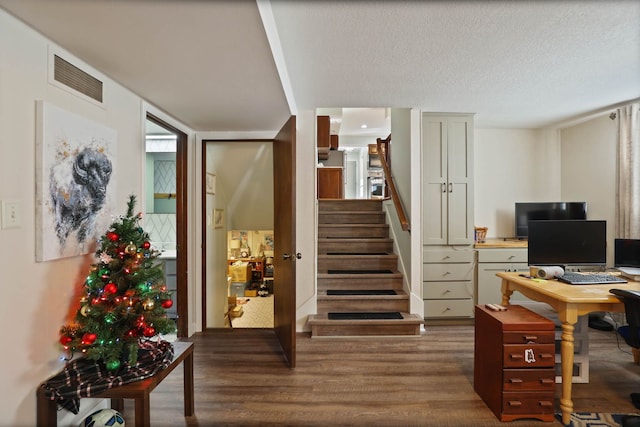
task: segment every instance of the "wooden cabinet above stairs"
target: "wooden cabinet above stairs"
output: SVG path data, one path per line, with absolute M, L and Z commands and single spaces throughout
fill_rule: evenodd
M 403 275 L 397 270 L 398 260 L 393 250 L 393 241 L 389 237 L 389 230 L 381 200 L 319 200 L 317 281 L 318 285 L 317 314 L 309 317 L 313 337 L 342 336 L 407 336 L 420 334 L 420 327 L 424 322 L 421 317 L 409 312 L 409 296 L 403 288 Z

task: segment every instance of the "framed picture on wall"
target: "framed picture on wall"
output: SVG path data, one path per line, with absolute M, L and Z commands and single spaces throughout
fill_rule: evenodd
M 206 188 L 206 193 L 209 194 L 215 195 L 216 177 L 216 175 L 211 173 L 207 173 L 206 176 L 206 182 L 205 180 Z
M 224 214 L 224 210 L 222 209 L 214 209 L 213 217 L 213 221 L 214 229 L 219 229 L 223 228 Z

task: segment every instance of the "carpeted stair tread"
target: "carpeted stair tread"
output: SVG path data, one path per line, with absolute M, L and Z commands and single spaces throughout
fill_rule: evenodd
M 378 289 L 380 290 L 372 289 L 355 290 L 351 289 L 347 290 L 334 289 L 330 289 L 326 291 L 327 295 L 339 296 L 346 295 L 355 295 L 359 296 L 372 295 L 397 295 L 397 291 L 390 289 Z
M 329 320 L 390 320 L 403 319 L 403 315 L 399 312 L 341 312 L 337 313 L 335 312 L 331 312 L 327 314 Z
M 353 255 L 357 256 L 368 255 L 378 255 L 376 256 L 383 255 L 390 255 L 389 253 L 383 252 L 327 252 L 326 255 Z
M 384 269 L 386 270 L 327 270 L 328 275 L 329 274 L 389 274 L 394 273 L 390 270 L 388 270 Z

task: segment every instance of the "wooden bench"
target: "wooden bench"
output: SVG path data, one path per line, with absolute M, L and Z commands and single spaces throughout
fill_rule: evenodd
M 173 342 L 174 352 L 174 358 L 169 366 L 152 377 L 109 389 L 90 397 L 93 398 L 111 398 L 111 408 L 122 412 L 124 408 L 124 399 L 135 399 L 135 427 L 150 427 L 150 394 L 174 368 L 183 362 L 184 374 L 184 416 L 190 416 L 194 414 L 193 352 L 194 343 L 186 342 Z M 57 425 L 57 402 L 46 397 L 44 387 L 38 387 L 37 394 L 37 427 L 49 427 Z

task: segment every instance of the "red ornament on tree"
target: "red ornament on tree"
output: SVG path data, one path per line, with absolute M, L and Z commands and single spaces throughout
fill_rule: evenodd
M 149 326 L 150 327 L 146 327 L 143 331 L 143 335 L 146 337 L 150 337 L 154 336 L 156 332 L 154 328 Z
M 105 294 L 115 294 L 118 290 L 118 289 L 117 285 L 111 282 L 109 282 L 104 286 L 104 290 L 103 288 Z
M 73 339 L 70 336 L 64 335 L 60 337 L 60 343 L 64 346 L 68 345 Z
M 150 248 L 151 244 L 149 243 L 151 242 L 145 241 L 142 246 L 145 250 Z
M 166 309 L 172 307 L 173 303 L 171 299 L 167 299 L 169 300 L 163 300 L 161 303 L 162 307 Z
M 117 233 L 113 232 L 108 232 L 106 235 L 107 239 L 113 242 L 118 241 L 119 237 L 119 236 Z
M 97 335 L 94 333 L 85 333 L 82 338 L 82 339 L 81 343 L 87 345 L 94 343 L 97 338 Z

